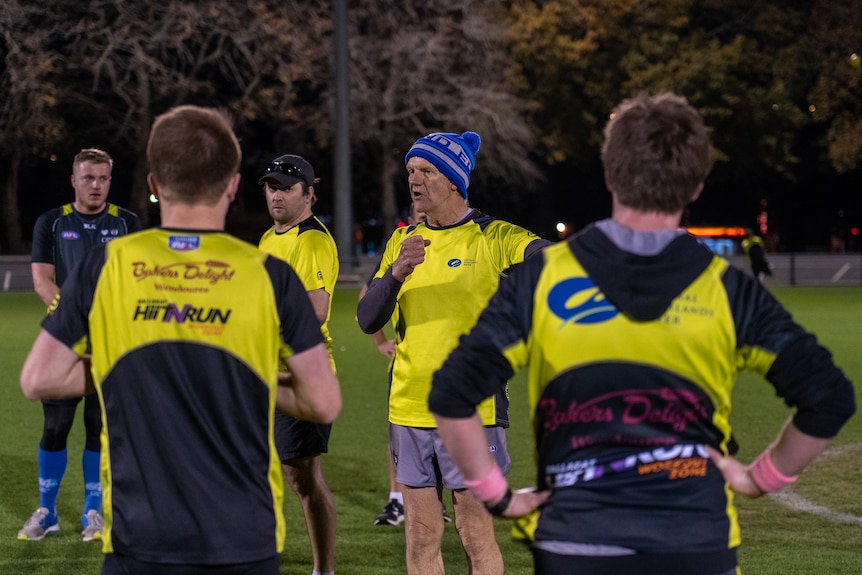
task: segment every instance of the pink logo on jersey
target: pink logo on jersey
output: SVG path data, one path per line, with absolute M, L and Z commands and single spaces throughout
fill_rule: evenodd
M 62 238 L 66 240 L 75 240 L 79 239 L 80 235 L 77 232 L 69 230 L 67 231 L 63 231 L 61 235 Z

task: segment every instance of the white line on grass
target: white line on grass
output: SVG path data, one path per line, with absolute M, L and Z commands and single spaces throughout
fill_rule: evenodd
M 769 495 L 770 498 L 796 511 L 800 511 L 810 513 L 830 520 L 836 522 L 862 525 L 862 517 L 855 515 L 836 511 L 825 506 L 816 504 L 796 494 L 789 487 L 783 491 L 779 493 Z M 862 444 L 856 443 L 829 449 L 820 456 L 826 458 L 846 455 L 847 452 L 856 451 L 862 449 Z
M 838 512 L 827 507 L 816 504 L 787 489 L 780 493 L 770 495 L 770 498 L 783 504 L 796 511 L 801 511 L 813 514 L 836 522 L 847 523 L 862 525 L 862 517 L 851 514 Z

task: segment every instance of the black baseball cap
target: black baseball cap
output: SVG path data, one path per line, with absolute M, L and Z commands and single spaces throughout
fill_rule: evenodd
M 299 182 L 304 182 L 309 186 L 313 186 L 315 181 L 315 175 L 311 164 L 301 157 L 296 155 L 287 154 L 277 158 L 267 165 L 266 172 L 259 180 L 259 184 L 262 185 L 269 179 L 277 181 L 283 186 L 290 187 Z

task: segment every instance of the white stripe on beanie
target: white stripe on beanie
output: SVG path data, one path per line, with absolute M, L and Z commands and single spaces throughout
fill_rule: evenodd
M 430 162 L 457 186 L 462 196 L 466 198 L 470 177 L 475 161 L 475 155 L 481 144 L 480 136 L 474 132 L 465 132 L 460 135 L 452 133 L 446 133 L 436 132 L 417 140 L 405 156 L 405 162 L 414 156 L 422 157 Z

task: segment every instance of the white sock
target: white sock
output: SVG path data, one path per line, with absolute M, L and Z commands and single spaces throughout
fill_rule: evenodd
M 334 570 L 330 571 L 323 571 L 313 570 L 312 575 L 334 575 L 335 571 Z
M 392 500 L 396 500 L 401 504 L 403 505 L 403 496 L 401 492 L 392 491 L 389 495 L 389 499 Z

